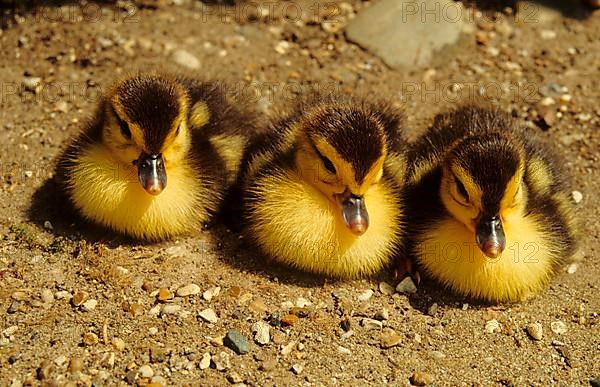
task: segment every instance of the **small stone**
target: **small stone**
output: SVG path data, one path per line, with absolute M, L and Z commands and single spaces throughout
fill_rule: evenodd
M 250 345 L 247 339 L 241 333 L 236 330 L 229 330 L 225 336 L 223 341 L 224 345 L 231 349 L 238 354 L 242 355 L 248 353 L 250 349 Z
M 495 333 L 496 331 L 500 331 L 500 325 L 498 321 L 494 319 L 493 319 L 486 322 L 485 327 L 486 332 L 491 333 Z
M 145 378 L 150 378 L 154 376 L 154 372 L 152 368 L 148 365 L 142 365 L 138 370 L 139 376 Z
M 375 319 L 381 321 L 390 319 L 389 318 L 389 311 L 387 308 L 383 308 L 381 311 L 377 312 L 374 316 Z
M 161 305 L 155 305 L 155 306 L 151 308 L 148 312 L 148 313 L 151 317 L 155 317 L 159 315 L 161 311 Z
M 359 295 L 358 300 L 362 302 L 368 301 L 373 295 L 374 294 L 373 290 L 369 289 Z
M 152 282 L 153 281 L 145 280 L 142 285 L 142 289 L 147 292 L 151 292 L 154 287 L 154 286 Z
M 142 315 L 144 311 L 144 309 L 143 305 L 136 303 L 132 303 L 134 304 L 130 304 L 128 310 L 132 317 L 137 317 Z
M 82 370 L 84 365 L 83 360 L 79 357 L 72 357 L 70 361 L 68 369 L 70 373 L 73 373 L 78 372 Z
M 260 299 L 256 299 L 249 304 L 249 309 L 256 313 L 261 314 L 268 312 L 268 308 L 264 301 Z
M 82 305 L 89 297 L 89 293 L 88 293 L 84 291 L 79 291 L 75 293 L 74 292 L 72 299 L 72 301 L 73 305 L 78 307 Z
M 228 381 L 233 384 L 242 383 L 244 380 L 238 372 L 232 371 L 227 376 Z
M 567 273 L 569 274 L 573 274 L 577 271 L 578 267 L 578 264 L 576 263 L 571 263 L 567 268 Z
M 14 325 L 7 328 L 2 331 L 3 336 L 9 338 L 15 334 L 18 329 L 18 325 Z
M 387 295 L 393 295 L 395 292 L 395 288 L 386 282 L 380 282 L 379 285 L 379 289 L 382 294 Z
M 252 325 L 252 330 L 254 334 L 254 339 L 258 344 L 265 345 L 270 342 L 270 326 L 266 323 L 262 321 L 258 321 Z
M 210 353 L 206 352 L 207 353 L 204 353 L 198 365 L 201 370 L 205 370 L 205 369 L 209 368 L 211 361 L 211 357 Z
M 282 325 L 287 326 L 292 326 L 299 322 L 299 317 L 293 314 L 289 314 L 284 316 L 283 316 L 280 321 L 281 321 Z
M 221 290 L 221 288 L 219 287 L 213 287 L 203 292 L 203 293 L 202 297 L 207 301 L 211 301 L 213 298 L 218 296 Z
M 299 364 L 294 364 L 293 366 L 292 364 L 291 370 L 294 374 L 299 375 L 303 370 L 303 366 Z
M 437 303 L 433 303 L 428 309 L 427 314 L 430 316 L 435 316 L 439 309 L 439 305 Z
M 446 358 L 446 355 L 443 353 L 439 351 L 432 351 L 431 353 L 431 357 L 436 360 L 438 360 L 438 361 L 443 359 Z
M 566 333 L 567 329 L 567 327 L 565 323 L 561 321 L 555 321 L 550 324 L 551 328 L 552 331 L 556 334 L 561 334 Z
M 163 288 L 160 288 L 157 295 L 157 299 L 162 302 L 165 302 L 173 299 L 174 297 L 173 295 L 168 288 L 161 287 Z
M 556 32 L 552 30 L 545 29 L 540 31 L 540 36 L 542 40 L 551 40 L 556 38 L 557 34 Z
M 276 368 L 278 363 L 277 359 L 269 359 L 262 362 L 259 368 L 262 371 L 268 371 L 272 370 Z
M 197 57 L 191 53 L 183 49 L 179 49 L 174 52 L 172 58 L 174 62 L 182 66 L 192 70 L 201 68 L 201 64 Z
M 283 40 L 279 42 L 278 42 L 275 47 L 275 51 L 279 54 L 286 54 L 289 50 L 291 45 L 290 44 L 288 41 Z
M 55 293 L 54 294 L 54 298 L 58 300 L 59 300 L 68 299 L 66 300 L 72 299 L 72 296 L 70 292 L 63 290 L 62 291 L 58 291 Z
M 201 289 L 198 285 L 194 284 L 189 284 L 178 289 L 176 294 L 180 297 L 186 297 L 199 294 Z
M 383 326 L 383 322 L 368 318 L 363 318 L 361 321 L 361 325 L 367 329 L 368 330 L 381 330 Z
M 46 304 L 50 304 L 54 302 L 54 295 L 52 291 L 48 289 L 43 289 L 41 292 L 40 299 L 41 297 L 42 302 Z
M 415 372 L 409 379 L 411 384 L 417 386 L 426 386 L 431 384 L 434 382 L 434 378 L 430 375 L 424 372 Z
M 55 105 L 55 110 L 62 113 L 67 113 L 68 111 L 68 103 L 65 101 L 58 101 Z M 45 222 L 44 223 L 44 227 L 46 228 L 46 222 L 51 226 L 52 224 L 48 221 Z
M 538 341 L 543 339 L 543 329 L 541 324 L 539 323 L 531 323 L 527 325 L 527 331 L 531 338 Z
M 287 345 L 283 346 L 281 350 L 281 354 L 285 356 L 289 355 L 292 351 L 295 346 L 296 346 L 296 342 L 294 341 L 290 341 Z
M 396 291 L 399 293 L 416 293 L 417 289 L 417 288 L 413 281 L 411 277 L 405 277 L 396 287 Z
M 305 308 L 312 305 L 312 302 L 302 297 L 298 297 L 295 302 L 294 306 L 298 308 Z
M 158 328 L 154 327 L 150 327 L 148 330 L 149 334 L 152 335 L 156 335 L 158 332 Z
M 81 307 L 83 311 L 89 312 L 94 310 L 96 307 L 98 303 L 97 300 L 93 299 L 91 299 L 83 303 Z
M 90 332 L 88 332 L 83 335 L 83 343 L 88 346 L 90 346 L 98 344 L 99 340 L 98 336 L 94 333 Z
M 25 90 L 33 92 L 36 94 L 39 93 L 42 87 L 42 79 L 39 77 L 24 77 L 22 81 L 22 84 L 25 89 Z
M 351 350 L 342 346 L 339 346 L 337 347 L 338 353 L 346 355 L 350 355 L 352 353 Z
M 241 294 L 241 288 L 238 286 L 234 286 L 229 289 L 229 295 L 234 298 L 238 298 Z
M 298 342 L 297 349 L 299 351 L 303 351 L 305 348 L 305 344 L 301 342 L 299 344 Z
M 218 322 L 218 317 L 213 309 L 209 308 L 205 309 L 200 312 L 199 312 L 198 316 L 205 321 L 213 324 Z
M 116 357 L 114 352 L 108 352 L 110 353 L 105 353 L 100 362 L 103 366 L 110 368 L 114 367 Z
M 382 348 L 386 349 L 389 348 L 399 345 L 402 340 L 402 337 L 396 333 L 393 329 L 389 328 L 385 328 L 382 332 L 381 337 L 381 344 Z
M 546 107 L 554 105 L 557 102 L 551 97 L 544 97 L 540 102 L 540 106 Z
M 150 361 L 153 363 L 160 363 L 165 361 L 166 360 L 167 352 L 164 348 L 160 347 L 156 347 L 154 346 L 150 348 Z
M 175 314 L 181 311 L 182 307 L 181 305 L 175 304 L 167 304 L 169 305 L 164 305 L 164 306 L 161 311 L 161 314 L 164 315 L 168 315 Z
M 63 366 L 67 361 L 67 357 L 63 355 L 59 356 L 60 357 L 55 358 L 54 363 L 59 367 Z
M 583 200 L 583 194 L 579 191 L 576 190 L 572 191 L 572 197 L 575 203 L 578 204 Z
M 211 360 L 214 364 L 216 369 L 219 371 L 223 371 L 231 367 L 230 358 L 229 359 L 229 354 L 223 351 L 216 355 L 212 356 Z
M 118 337 L 114 337 L 112 340 L 112 344 L 114 348 L 118 351 L 123 351 L 125 348 L 126 344 L 124 340 Z

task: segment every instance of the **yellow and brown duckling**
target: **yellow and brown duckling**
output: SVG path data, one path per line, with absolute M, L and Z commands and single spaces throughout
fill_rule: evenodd
M 508 302 L 521 300 L 539 291 L 548 283 L 558 266 L 572 256 L 576 248 L 576 224 L 563 173 L 550 150 L 514 122 L 507 114 L 488 108 L 467 106 L 446 114 L 438 115 L 432 127 L 413 145 L 411 157 L 412 164 L 407 181 L 408 200 L 411 235 L 410 250 L 425 273 L 459 294 L 491 302 Z
M 251 146 L 251 157 L 244 175 L 244 208 L 247 236 L 270 258 L 301 270 L 336 277 L 349 278 L 368 275 L 377 272 L 390 262 L 401 246 L 404 236 L 402 190 L 406 170 L 405 145 L 400 132 L 401 116 L 396 110 L 384 104 L 369 104 L 362 101 L 338 96 L 314 98 L 298 105 L 293 112 L 273 124 L 269 133 L 257 140 L 257 146 Z
M 218 210 L 226 190 L 236 180 L 248 135 L 256 128 L 257 116 L 246 101 L 227 87 L 215 82 L 204 82 L 184 77 L 152 73 L 134 75 L 118 81 L 100 101 L 96 114 L 82 133 L 67 149 L 59 162 L 59 171 L 72 204 L 85 219 L 123 234 L 142 240 L 161 240 L 190 231 L 206 221 Z

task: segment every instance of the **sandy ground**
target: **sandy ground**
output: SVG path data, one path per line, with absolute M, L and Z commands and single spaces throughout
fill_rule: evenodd
M 581 18 L 562 17 L 525 20 L 507 9 L 479 11 L 470 7 L 474 29 L 456 47 L 443 51 L 428 67 L 391 70 L 373 55 L 346 41 L 341 29 L 351 13 L 366 5 L 360 1 L 320 3 L 299 1 L 266 6 L 207 7 L 198 2 L 141 1 L 136 5 L 121 1 L 117 5 L 71 2 L 58 6 L 5 9 L 0 37 L 0 145 L 1 185 L 0 200 L 0 385 L 83 385 L 148 384 L 349 385 L 383 384 L 404 385 L 420 381 L 443 385 L 587 385 L 600 375 L 599 223 L 598 176 L 600 71 L 600 13 L 588 13 Z M 126 240 L 66 218 L 48 182 L 57 156 L 93 109 L 97 94 L 122 72 L 159 66 L 179 70 L 173 57 L 181 49 L 199 59 L 198 75 L 228 79 L 254 94 L 264 109 L 311 86 L 348 92 L 365 89 L 405 104 L 408 114 L 407 135 L 414 138 L 438 112 L 482 91 L 513 113 L 556 145 L 573 177 L 571 187 L 584 195 L 577 209 L 586 227 L 579 262 L 559 274 L 547 291 L 522 304 L 490 306 L 455 297 L 425 280 L 414 295 L 386 294 L 383 282 L 395 286 L 392 276 L 345 282 L 319 279 L 266 263 L 236 235 L 218 224 L 168 243 L 145 245 Z M 303 308 L 291 326 L 271 326 L 269 344 L 260 345 L 253 341 L 252 327 L 258 320 L 276 323 L 295 306 Z M 240 356 L 222 344 L 222 336 L 233 328 L 250 340 L 250 352 Z M 166 304 L 156 300 L 160 286 L 175 291 L 191 283 L 199 285 L 200 294 L 175 298 Z M 525 328 L 535 321 L 543 326 L 542 340 L 532 340 Z M 398 345 L 382 349 L 381 335 L 391 335 L 394 330 Z M 217 322 L 207 323 L 197 313 L 209 308 L 217 314 Z M 376 317 L 382 319 L 383 333 L 367 319 Z M 542 106 L 544 97 L 555 98 L 550 108 Z M 41 77 L 41 86 L 37 87 L 28 77 Z

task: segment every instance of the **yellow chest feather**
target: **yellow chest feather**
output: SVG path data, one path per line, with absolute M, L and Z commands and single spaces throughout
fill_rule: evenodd
M 249 232 L 256 242 L 271 258 L 306 271 L 319 273 L 339 277 L 354 277 L 374 273 L 390 262 L 399 241 L 402 226 L 400 222 L 401 210 L 395 192 L 383 183 L 373 186 L 364 197 L 371 222 L 365 234 L 358 237 L 351 233 L 344 224 L 338 209 L 325 196 L 291 172 L 280 172 L 258 180 L 252 191 L 259 198 L 250 209 Z
M 75 205 L 85 218 L 120 232 L 137 238 L 153 240 L 165 239 L 188 231 L 206 219 L 206 214 L 199 210 L 198 193 L 199 185 L 194 178 L 191 169 L 186 165 L 167 167 L 167 185 L 162 193 L 156 196 L 148 194 L 139 184 L 135 168 L 122 165 L 114 159 L 108 150 L 100 146 L 95 146 L 82 153 L 77 159 L 75 165 L 70 172 L 69 187 L 71 197 Z
M 417 252 L 418 259 L 428 274 L 456 292 L 468 296 L 489 301 L 500 302 L 520 301 L 538 291 L 550 280 L 557 257 L 552 256 L 552 247 L 548 237 L 539 229 L 543 221 L 532 216 L 514 218 L 503 223 L 506 237 L 506 247 L 502 255 L 494 259 L 486 257 L 477 246 L 473 233 L 455 219 L 444 219 L 429 229 L 420 239 Z

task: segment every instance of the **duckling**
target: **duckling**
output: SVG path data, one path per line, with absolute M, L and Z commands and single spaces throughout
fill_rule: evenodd
M 85 219 L 131 237 L 151 241 L 163 240 L 189 231 L 209 220 L 219 208 L 226 190 L 236 180 L 248 136 L 257 126 L 257 116 L 246 99 L 218 82 L 205 82 L 186 77 L 166 74 L 140 73 L 118 81 L 100 101 L 95 115 L 80 135 L 65 151 L 58 163 L 58 170 L 71 203 Z
M 276 261 L 305 271 L 341 278 L 350 278 L 372 274 L 388 264 L 401 247 L 404 233 L 402 190 L 406 170 L 405 143 L 400 133 L 401 115 L 397 109 L 382 103 L 369 104 L 362 100 L 336 96 L 316 96 L 298 104 L 293 111 L 274 123 L 267 134 L 258 138 L 257 145 L 249 147 L 251 156 L 243 176 L 243 195 L 246 235 L 265 255 Z
M 541 290 L 550 280 L 557 267 L 573 255 L 576 249 L 577 226 L 564 178 L 564 174 L 550 149 L 515 123 L 510 116 L 492 108 L 467 105 L 452 112 L 437 116 L 432 127 L 414 144 L 410 152 L 411 167 L 407 179 L 407 190 L 411 233 L 409 249 L 423 272 L 459 294 L 490 302 L 511 302 L 523 300 Z

